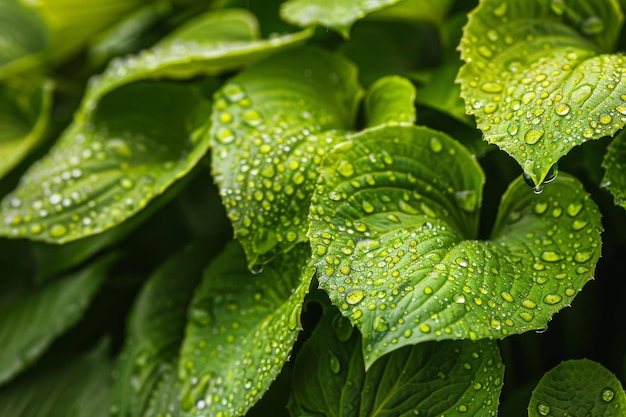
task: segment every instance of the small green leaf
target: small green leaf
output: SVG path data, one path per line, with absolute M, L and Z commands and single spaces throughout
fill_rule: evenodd
M 614 196 L 615 204 L 620 206 L 626 209 L 626 134 L 621 132 L 612 142 L 609 146 L 602 164 L 606 171 L 602 183 Z
M 367 126 L 372 127 L 387 124 L 396 123 L 404 123 L 411 124 L 415 123 L 415 110 L 414 106 L 415 96 L 415 88 L 411 82 L 404 78 L 397 76 L 389 76 L 377 80 L 369 89 L 365 98 L 365 106 Z
M 168 36 L 152 48 L 128 57 L 114 59 L 103 74 L 92 79 L 82 106 L 87 110 L 104 95 L 120 86 L 141 80 L 167 78 L 187 79 L 200 75 L 213 75 L 238 68 L 273 52 L 302 43 L 311 35 L 312 31 L 304 31 L 285 35 L 271 39 L 259 39 L 257 19 L 249 12 L 242 9 L 228 9 L 210 12 L 197 17 Z
M 238 243 L 232 242 L 226 249 L 206 270 L 202 283 L 196 291 L 189 312 L 189 319 L 179 365 L 179 374 L 184 383 L 181 392 L 183 409 L 194 416 L 242 416 L 263 395 L 288 359 L 294 342 L 300 330 L 300 316 L 303 299 L 308 290 L 313 273 L 311 268 L 302 268 L 309 256 L 308 245 L 299 245 L 258 270 L 251 272 L 246 269 L 244 252 Z
M 626 408 L 626 395 L 618 379 L 600 364 L 586 359 L 580 359 L 563 362 L 545 374 L 533 392 L 528 409 L 528 417 L 547 417 L 588 416 L 619 417 L 624 415 Z
M 235 235 L 241 242 L 245 250 L 249 265 L 262 264 L 306 239 L 308 206 L 318 174 L 316 170 L 322 158 L 332 146 L 343 139 L 342 135 L 329 129 L 350 129 L 353 125 L 361 90 L 356 80 L 356 68 L 340 57 L 317 49 L 299 49 L 272 56 L 229 80 L 216 94 L 212 120 L 211 139 L 213 172 L 220 189 L 220 194 L 234 228 Z
M 22 178 L 19 186 L 0 203 L 0 236 L 22 237 L 56 243 L 64 243 L 102 232 L 116 225 L 143 209 L 150 200 L 162 193 L 177 179 L 189 172 L 206 152 L 209 142 L 206 133 L 210 107 L 198 91 L 198 86 L 160 82 L 132 84 L 116 90 L 103 98 L 88 119 L 77 118 L 63 134 L 48 155 L 33 165 Z
M 310 236 L 313 253 L 312 262 L 317 268 L 320 284 L 340 310 L 363 332 L 365 361 L 368 366 L 384 354 L 401 346 L 429 340 L 497 338 L 545 327 L 552 315 L 568 304 L 591 277 L 600 255 L 602 225 L 597 207 L 574 178 L 563 174 L 540 196 L 535 195 L 519 177 L 504 194 L 491 241 L 476 241 L 483 176 L 476 162 L 462 146 L 444 134 L 423 127 L 388 126 L 353 135 L 351 143 L 336 147 L 324 160 L 319 184 L 312 199 Z
M 626 61 L 621 54 L 610 54 L 622 26 L 623 15 L 616 0 L 582 1 L 518 0 L 512 1 L 484 0 L 470 16 L 460 46 L 462 58 L 465 62 L 458 75 L 467 112 L 476 116 L 477 125 L 483 132 L 485 140 L 498 146 L 516 159 L 533 183 L 539 186 L 545 181 L 552 166 L 573 147 L 590 140 L 612 135 L 626 124 L 626 79 L 623 75 Z
M 5 84 L 0 85 L 0 178 L 18 164 L 32 149 L 38 145 L 43 136 L 48 123 L 52 105 L 52 84 L 44 81 L 40 84 L 35 84 L 19 80 L 9 83 L 5 80 Z
M 106 277 L 107 270 L 113 259 L 109 256 L 90 265 L 78 272 L 57 281 L 45 287 L 12 300 L 0 306 L 0 338 L 3 342 L 0 352 L 0 383 L 5 382 L 27 367 L 42 354 L 54 339 L 77 322 L 80 318 Z
M 167 396 L 167 392 L 160 392 L 159 386 L 166 380 L 172 379 L 170 374 L 176 375 L 175 369 L 179 348 L 183 339 L 188 306 L 192 293 L 200 279 L 203 264 L 202 258 L 192 246 L 182 253 L 169 260 L 146 282 L 134 306 L 127 330 L 127 339 L 115 368 L 111 407 L 116 410 L 115 415 L 120 417 L 133 416 L 143 416 L 150 407 L 154 396 Z
M 293 388 L 288 408 L 292 416 L 356 417 L 361 416 L 430 416 L 496 415 L 504 372 L 497 345 L 494 341 L 455 341 L 431 342 L 403 348 L 381 358 L 365 372 L 361 347 L 361 339 L 358 331 L 347 332 L 352 329 L 342 316 L 334 311 L 327 311 L 296 358 L 293 374 Z
M 328 27 L 340 33 L 345 37 L 349 37 L 350 29 L 353 23 L 374 11 L 382 9 L 398 2 L 400 0 L 372 0 L 365 2 L 356 2 L 353 0 L 319 0 L 312 2 L 309 0 L 288 0 L 282 5 L 280 13 L 282 18 L 291 23 L 303 27 L 320 25 Z
M 107 417 L 109 413 L 109 389 L 110 363 L 108 357 L 108 343 L 101 343 L 94 351 L 82 356 L 74 356 L 59 363 L 48 363 L 46 368 L 42 367 L 0 390 L 0 416 L 20 417 L 82 416 L 99 417 Z

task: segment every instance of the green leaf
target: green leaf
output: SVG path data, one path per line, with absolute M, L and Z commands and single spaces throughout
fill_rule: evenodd
M 406 123 L 411 124 L 415 123 L 415 110 L 414 106 L 415 96 L 415 88 L 411 82 L 404 78 L 397 76 L 390 76 L 379 79 L 369 89 L 365 98 L 365 109 L 367 122 L 367 126 L 372 127 L 386 124 L 397 123 Z
M 19 80 L 9 83 L 5 79 L 5 84 L 0 84 L 0 178 L 17 165 L 41 141 L 48 123 L 52 105 L 52 84 L 48 82 L 34 83 Z
M 450 341 L 425 343 L 400 349 L 379 359 L 365 373 L 359 333 L 352 328 L 339 313 L 327 311 L 296 358 L 293 374 L 293 387 L 288 410 L 292 416 L 372 416 L 429 416 L 496 415 L 504 372 L 497 345 L 494 341 Z
M 476 240 L 483 176 L 476 162 L 462 146 L 444 134 L 422 127 L 391 126 L 365 131 L 352 137 L 352 142 L 336 148 L 325 158 L 320 181 L 312 200 L 310 239 L 321 287 L 329 293 L 331 299 L 363 333 L 365 362 L 368 366 L 384 354 L 401 346 L 431 340 L 497 338 L 544 327 L 553 314 L 570 303 L 578 291 L 591 278 L 601 250 L 600 232 L 602 228 L 597 207 L 573 177 L 562 175 L 541 195 L 537 196 L 518 177 L 503 197 L 490 241 Z
M 56 243 L 64 243 L 105 231 L 135 214 L 156 196 L 162 193 L 177 179 L 187 174 L 207 151 L 209 141 L 205 132 L 211 105 L 200 95 L 199 86 L 159 82 L 147 83 L 136 83 L 117 90 L 104 97 L 88 119 L 77 118 L 63 134 L 48 155 L 33 165 L 22 178 L 19 186 L 0 203 L 1 216 L 0 235 L 12 237 L 22 237 Z
M 609 54 L 622 27 L 623 15 L 616 0 L 583 1 L 516 0 L 512 1 L 486 0 L 470 15 L 460 47 L 462 58 L 465 62 L 458 76 L 467 111 L 474 114 L 486 141 L 495 144 L 513 157 L 536 185 L 540 186 L 547 179 L 551 167 L 572 148 L 589 140 L 615 134 L 626 122 L 626 78 L 622 77 L 626 62 L 621 54 Z
M 602 165 L 605 169 L 605 174 L 602 183 L 613 194 L 614 198 L 615 204 L 620 206 L 626 209 L 626 167 L 623 165 L 626 164 L 626 134 L 621 132 L 611 143 L 603 160 Z
M 79 320 L 106 277 L 108 267 L 113 259 L 109 256 L 90 265 L 78 272 L 57 281 L 45 287 L 23 295 L 0 306 L 0 340 L 4 341 L 0 354 L 0 383 L 5 382 L 27 367 L 45 351 L 52 341 Z
M 564 361 L 545 374 L 533 392 L 528 409 L 528 417 L 543 417 L 592 416 L 615 417 L 623 416 L 626 408 L 626 395 L 618 379 L 600 364 L 586 359 Z
M 441 25 L 453 1 L 449 0 L 432 1 L 428 0 L 402 0 L 388 7 L 383 8 L 368 15 L 368 19 L 382 20 L 416 22 L 420 22 L 424 21 L 429 22 L 437 26 Z
M 110 362 L 107 356 L 108 344 L 103 343 L 93 351 L 83 356 L 72 357 L 57 364 L 48 364 L 47 368 L 41 368 L 12 384 L 0 389 L 0 415 L 15 417 L 85 416 L 102 417 L 108 416 Z
M 181 393 L 183 409 L 194 416 L 242 416 L 263 395 L 288 359 L 294 342 L 300 330 L 301 305 L 308 290 L 313 273 L 311 268 L 302 268 L 309 256 L 308 245 L 300 245 L 266 265 L 262 271 L 249 272 L 245 266 L 243 249 L 234 241 L 205 271 L 204 279 L 195 293 L 189 313 L 190 321 L 187 326 L 179 367 L 179 375 L 184 381 Z
M 269 39 L 259 39 L 258 23 L 254 15 L 244 9 L 226 9 L 207 13 L 197 17 L 168 36 L 152 48 L 143 51 L 137 55 L 114 59 L 103 74 L 92 79 L 83 103 L 83 109 L 89 110 L 104 95 L 120 86 L 141 80 L 165 78 L 187 79 L 200 75 L 213 75 L 236 69 L 257 59 L 282 49 L 303 43 L 311 35 L 312 31 L 304 31 Z
M 325 153 L 337 142 L 343 140 L 343 135 L 329 129 L 350 129 L 353 125 L 361 90 L 356 80 L 356 68 L 340 57 L 317 49 L 299 49 L 272 56 L 229 80 L 216 94 L 211 129 L 212 162 L 213 172 L 220 189 L 220 195 L 233 224 L 235 236 L 240 240 L 245 250 L 249 265 L 262 264 L 306 239 L 306 218 L 311 195 L 318 175 L 316 169 Z
M 170 374 L 176 375 L 175 370 L 179 348 L 184 336 L 188 305 L 193 291 L 200 279 L 203 264 L 202 258 L 194 247 L 188 247 L 185 251 L 169 260 L 153 274 L 144 286 L 135 304 L 127 327 L 127 340 L 116 364 L 111 407 L 115 409 L 117 416 L 143 416 L 150 407 L 155 398 L 167 397 L 167 391 L 160 392 L 160 384 L 171 378 Z
M 282 18 L 290 23 L 304 27 L 322 25 L 330 28 L 342 34 L 345 38 L 349 37 L 350 27 L 358 20 L 362 18 L 369 13 L 389 6 L 398 2 L 400 0 L 373 0 L 365 2 L 356 2 L 352 0 L 318 0 L 314 2 L 307 0 L 287 0 L 281 7 L 280 13 Z

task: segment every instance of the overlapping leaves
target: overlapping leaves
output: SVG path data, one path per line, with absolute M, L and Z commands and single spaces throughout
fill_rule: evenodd
M 600 253 L 600 217 L 596 206 L 573 177 L 562 175 L 542 196 L 535 196 L 519 177 L 503 197 L 491 240 L 475 240 L 484 177 L 476 162 L 462 146 L 442 133 L 415 126 L 388 126 L 353 135 L 351 142 L 334 149 L 325 160 L 320 181 L 312 200 L 310 234 L 314 264 L 318 270 L 320 284 L 342 311 L 363 332 L 365 361 L 368 366 L 384 354 L 401 346 L 429 340 L 496 338 L 544 327 L 555 312 L 569 304 L 580 289 L 591 278 Z
M 603 180 L 603 182 L 614 197 L 615 204 L 620 206 L 626 209 L 626 134 L 622 133 L 615 138 L 609 146 L 602 164 L 606 171 Z
M 532 181 L 538 186 L 544 182 L 553 164 L 573 147 L 590 140 L 612 135 L 626 124 L 626 94 L 625 61 L 621 54 L 610 54 L 621 29 L 623 17 L 618 3 L 614 0 L 589 1 L 577 0 L 519 0 L 503 2 L 496 0 L 484 0 L 471 15 L 460 46 L 465 65 L 461 69 L 458 77 L 467 112 L 475 115 L 478 126 L 483 132 L 485 140 L 498 146 L 516 159 Z

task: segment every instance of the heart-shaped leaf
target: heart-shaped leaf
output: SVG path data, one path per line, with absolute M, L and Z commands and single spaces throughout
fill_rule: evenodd
M 296 358 L 293 374 L 293 388 L 288 408 L 292 416 L 322 416 L 333 417 L 384 416 L 393 415 L 402 416 L 415 415 L 429 417 L 445 415 L 457 416 L 468 415 L 497 415 L 498 399 L 503 382 L 504 370 L 497 345 L 494 341 L 455 341 L 431 342 L 409 347 L 405 347 L 379 359 L 365 372 L 361 347 L 361 339 L 358 331 L 353 331 L 349 322 L 333 309 L 326 312 Z
M 623 55 L 610 53 L 622 26 L 622 12 L 616 0 L 600 0 L 591 2 L 582 0 L 517 0 L 511 1 L 483 0 L 470 16 L 460 45 L 462 58 L 465 62 L 458 75 L 467 112 L 475 115 L 478 126 L 483 132 L 485 140 L 498 146 L 518 161 L 530 180 L 538 187 L 547 179 L 551 167 L 573 147 L 590 140 L 612 135 L 626 124 L 626 78 L 622 76 L 626 67 Z
M 528 411 L 528 417 L 545 417 L 590 416 L 619 417 L 624 415 L 626 408 L 626 395 L 618 379 L 600 364 L 586 359 L 564 361 L 545 374 L 533 392 Z
M 307 245 L 299 245 L 253 273 L 246 268 L 244 251 L 238 243 L 232 242 L 225 250 L 206 270 L 203 280 L 194 295 L 189 313 L 189 321 L 179 363 L 179 374 L 183 382 L 181 393 L 183 410 L 196 417 L 207 416 L 242 416 L 263 395 L 288 359 L 293 345 L 300 330 L 300 316 L 303 299 L 308 290 L 313 273 L 311 268 L 303 268 L 310 253 Z
M 245 250 L 249 265 L 262 264 L 306 239 L 308 206 L 317 176 L 316 168 L 328 150 L 344 137 L 329 129 L 348 129 L 353 126 L 357 103 L 362 92 L 356 80 L 356 68 L 341 57 L 316 49 L 299 49 L 272 56 L 231 79 L 216 94 L 212 120 L 211 139 L 213 172 L 220 189 L 220 194 L 234 228 L 235 235 L 241 242 Z
M 402 123 L 413 124 L 416 119 L 414 104 L 415 98 L 415 88 L 412 83 L 403 77 L 395 76 L 388 76 L 380 79 L 371 85 L 365 97 L 365 108 L 367 124 L 370 127 L 393 123 Z
M 1 216 L 0 235 L 12 237 L 24 237 L 56 243 L 63 243 L 89 236 L 107 230 L 143 209 L 150 200 L 162 193 L 177 179 L 185 175 L 205 154 L 209 144 L 206 132 L 211 105 L 200 94 L 198 86 L 158 82 L 132 84 L 116 90 L 103 98 L 94 112 L 86 119 L 79 118 L 67 129 L 48 155 L 33 165 L 22 178 L 19 186 L 0 203 Z
M 40 141 L 48 124 L 52 102 L 52 84 L 48 82 L 37 84 L 26 82 L 22 80 L 15 80 L 15 82 L 0 85 L 0 179 L 24 158 Z
M 603 185 L 613 194 L 614 198 L 615 204 L 620 206 L 626 209 L 626 134 L 621 132 L 612 142 L 608 148 L 602 164 L 606 171 L 603 180 Z
M 467 150 L 446 135 L 423 127 L 388 126 L 365 131 L 352 137 L 352 142 L 335 148 L 325 159 L 320 181 L 312 200 L 310 237 L 313 254 L 312 262 L 317 268 L 320 284 L 337 306 L 363 332 L 365 361 L 368 366 L 384 354 L 401 346 L 429 340 L 499 338 L 533 329 L 544 328 L 553 314 L 568 304 L 592 275 L 600 253 L 600 216 L 596 206 L 573 177 L 562 175 L 543 195 L 535 196 L 519 177 L 504 195 L 490 241 L 475 240 L 481 200 L 482 172 Z

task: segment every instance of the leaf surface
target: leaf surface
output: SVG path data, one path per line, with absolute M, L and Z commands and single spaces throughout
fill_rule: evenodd
M 238 243 L 232 242 L 218 258 L 206 269 L 204 277 L 193 298 L 179 365 L 179 374 L 184 383 L 181 392 L 183 410 L 194 416 L 243 416 L 251 406 L 261 398 L 288 359 L 294 342 L 300 330 L 300 314 L 304 297 L 308 290 L 313 273 L 311 268 L 303 268 L 309 255 L 309 248 L 305 245 L 298 246 L 253 273 L 246 268 L 243 250 Z
M 211 105 L 200 95 L 198 86 L 159 82 L 149 83 L 136 83 L 117 90 L 105 97 L 88 119 L 76 119 L 46 156 L 32 166 L 22 178 L 17 188 L 0 203 L 1 216 L 0 235 L 12 237 L 23 237 L 55 243 L 64 243 L 102 232 L 118 224 L 143 209 L 150 200 L 162 193 L 177 179 L 189 172 L 206 152 L 209 144 L 206 132 Z
M 415 98 L 415 88 L 411 82 L 403 77 L 395 76 L 387 76 L 376 81 L 369 89 L 365 98 L 365 109 L 368 127 L 373 127 L 386 124 L 395 123 L 403 123 L 412 124 L 416 121 L 414 104 Z
M 622 133 L 612 141 L 607 150 L 602 165 L 605 169 L 605 174 L 602 182 L 614 197 L 615 204 L 620 206 L 626 209 L 626 134 Z
M 498 146 L 516 159 L 533 183 L 539 186 L 547 179 L 551 166 L 574 147 L 590 140 L 612 135 L 626 124 L 626 77 L 622 77 L 626 67 L 623 55 L 610 53 L 622 27 L 623 15 L 618 3 L 614 0 L 582 1 L 517 0 L 513 1 L 485 0 L 471 14 L 460 45 L 461 56 L 465 63 L 458 76 L 467 112 L 476 116 L 477 125 L 483 132 L 485 140 Z
M 427 416 L 496 415 L 504 371 L 498 348 L 494 341 L 450 341 L 425 343 L 400 349 L 379 359 L 365 373 L 359 333 L 337 312 L 328 310 L 296 358 L 293 374 L 293 388 L 288 408 L 292 416 L 326 416 L 330 417 L 385 416 L 407 416 L 412 415 Z
M 0 354 L 0 383 L 5 382 L 29 366 L 43 353 L 53 340 L 73 325 L 78 322 L 106 277 L 107 270 L 112 260 L 110 256 L 98 261 L 73 274 L 40 289 L 23 295 L 0 305 L 0 340 L 4 341 Z
M 533 392 L 528 409 L 528 417 L 545 417 L 549 415 L 553 417 L 582 416 L 592 416 L 615 417 L 623 416 L 626 408 L 626 395 L 619 380 L 602 365 L 587 359 L 564 361 L 544 375 Z
M 249 265 L 262 264 L 306 239 L 307 225 L 305 221 L 312 192 L 318 175 L 316 168 L 327 151 L 344 137 L 338 131 L 352 128 L 361 91 L 356 79 L 356 68 L 340 57 L 317 49 L 299 49 L 275 55 L 242 72 L 228 81 L 216 94 L 211 129 L 212 167 L 227 213 L 233 224 L 235 236 L 240 240 L 245 250 Z
M 368 367 L 381 356 L 404 345 L 428 340 L 497 338 L 545 327 L 552 315 L 568 304 L 591 277 L 600 255 L 600 216 L 597 208 L 574 177 L 562 175 L 540 196 L 534 195 L 521 178 L 513 182 L 503 197 L 491 240 L 476 240 L 483 176 L 476 162 L 462 146 L 444 134 L 422 127 L 390 126 L 365 131 L 352 137 L 352 142 L 335 148 L 325 159 L 319 184 L 312 199 L 310 236 L 313 257 L 321 287 L 329 293 L 331 299 L 363 333 L 365 361 Z

